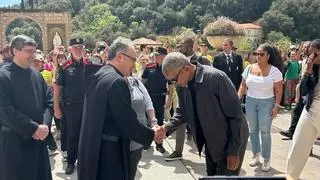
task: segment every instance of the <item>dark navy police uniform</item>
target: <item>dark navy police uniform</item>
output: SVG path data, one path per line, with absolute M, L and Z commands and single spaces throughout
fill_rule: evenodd
M 146 67 L 142 75 L 142 78 L 146 80 L 145 84 L 144 84 L 152 100 L 156 115 L 156 117 L 158 120 L 158 125 L 163 125 L 164 113 L 164 109 L 165 101 L 167 93 L 167 82 L 168 82 L 162 72 L 162 67 L 155 63 L 151 63 L 146 66 Z
M 85 66 L 82 61 L 78 62 L 71 59 L 69 59 L 58 72 L 57 75 L 56 84 L 62 87 L 61 90 L 62 95 L 63 113 L 66 127 L 67 147 L 68 160 L 68 164 L 74 164 L 77 158 L 78 146 L 82 115 L 83 104 L 84 100 L 85 86 Z

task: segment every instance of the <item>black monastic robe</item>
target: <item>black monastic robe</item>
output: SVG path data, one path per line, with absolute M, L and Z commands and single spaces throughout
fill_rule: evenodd
M 104 180 L 108 179 L 119 180 L 129 180 L 129 166 L 130 140 L 133 140 L 143 145 L 147 146 L 151 144 L 154 134 L 153 130 L 145 126 L 137 120 L 136 114 L 131 105 L 131 101 L 129 89 L 127 84 L 120 72 L 110 65 L 104 65 L 90 80 L 86 91 L 83 115 L 79 146 L 78 180 Z
M 1 126 L 0 131 L 0 180 L 20 180 L 24 179 L 29 180 L 51 180 L 52 178 L 48 152 L 45 141 L 35 140 L 32 137 L 39 124 L 43 124 L 50 115 L 48 110 L 49 104 L 46 93 L 47 91 L 47 87 L 40 73 L 36 70 L 32 68 L 24 69 L 13 62 L 5 65 L 0 68 L 0 122 Z

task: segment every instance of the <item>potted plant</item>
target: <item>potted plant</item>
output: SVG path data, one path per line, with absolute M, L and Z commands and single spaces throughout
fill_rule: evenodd
M 233 21 L 226 17 L 218 17 L 217 20 L 207 25 L 204 30 L 204 34 L 207 38 L 207 39 L 211 46 L 215 48 L 220 49 L 222 48 L 222 43 L 225 38 L 231 38 L 234 42 L 235 46 L 243 37 L 244 33 L 242 30 L 236 28 L 237 23 Z

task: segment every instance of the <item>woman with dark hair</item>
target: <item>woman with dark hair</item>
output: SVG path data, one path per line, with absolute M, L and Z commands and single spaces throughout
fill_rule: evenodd
M 239 98 L 241 99 L 247 89 L 247 94 L 245 107 L 250 129 L 250 138 L 252 146 L 253 157 L 249 165 L 253 167 L 258 165 L 260 162 L 260 152 L 262 149 L 262 156 L 264 159 L 261 171 L 270 171 L 271 141 L 271 131 L 272 119 L 276 117 L 281 100 L 282 92 L 282 60 L 279 51 L 274 46 L 267 44 L 261 44 L 253 54 L 257 59 L 257 63 L 247 66 L 242 75 L 243 78 L 238 93 Z M 262 145 L 260 143 L 259 133 L 260 133 Z
M 301 92 L 301 95 L 305 101 L 305 106 L 301 115 L 293 137 L 292 143 L 289 149 L 287 161 L 286 171 L 288 176 L 293 179 L 298 179 L 301 173 L 308 158 L 311 149 L 317 137 L 320 133 L 320 90 L 319 75 L 320 53 L 320 39 L 315 39 L 317 40 L 312 41 L 310 45 L 311 54 L 307 60 L 306 70 L 305 71 L 302 79 L 300 88 Z

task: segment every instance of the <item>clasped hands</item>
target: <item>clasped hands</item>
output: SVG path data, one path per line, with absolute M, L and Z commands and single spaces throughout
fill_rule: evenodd
M 47 125 L 39 125 L 37 129 L 33 135 L 32 138 L 36 140 L 41 140 L 41 141 L 45 140 L 45 139 L 49 133 L 49 129 Z
M 162 126 L 155 125 L 157 126 L 153 126 L 152 129 L 153 129 L 155 133 L 154 137 L 154 141 L 159 144 L 163 142 L 163 139 L 167 138 L 166 137 L 166 129 Z

